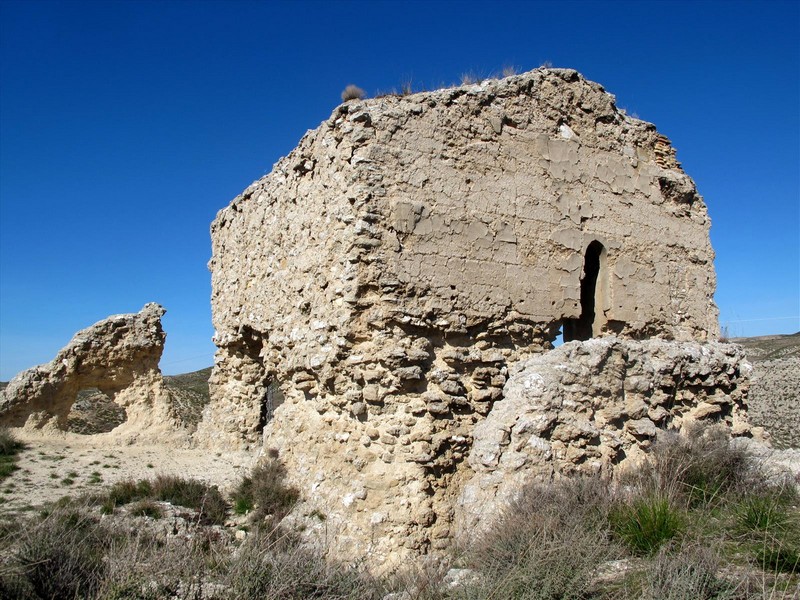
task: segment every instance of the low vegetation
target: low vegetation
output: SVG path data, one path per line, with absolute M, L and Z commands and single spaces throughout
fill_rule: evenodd
M 249 514 L 254 522 L 259 522 L 269 519 L 272 524 L 277 524 L 291 509 L 299 499 L 299 492 L 294 488 L 287 486 L 284 481 L 286 476 L 285 467 L 275 460 L 269 460 L 255 467 L 250 475 L 243 478 L 232 495 L 235 512 L 240 515 Z
M 140 506 L 149 501 L 151 506 L 155 500 L 197 510 L 196 517 L 199 523 L 210 525 L 221 525 L 225 522 L 228 506 L 226 501 L 216 486 L 209 486 L 199 481 L 175 476 L 161 475 L 152 480 L 141 480 L 137 482 L 130 480 L 115 483 L 101 499 L 101 510 L 107 514 L 113 513 L 117 507 L 135 502 Z
M 0 429 L 0 481 L 2 481 L 17 469 L 16 461 L 17 455 L 24 446 L 13 434 L 8 428 L 2 427 Z
M 250 473 L 226 500 L 217 489 L 192 480 L 170 477 L 117 483 L 101 495 L 64 500 L 37 515 L 6 525 L 0 536 L 0 598 L 112 598 L 371 599 L 406 590 L 414 600 L 500 599 L 697 600 L 795 597 L 800 585 L 800 513 L 796 482 L 766 474 L 752 457 L 729 441 L 722 430 L 696 429 L 686 436 L 661 436 L 646 464 L 613 483 L 597 478 L 562 479 L 554 483 L 531 485 L 477 538 L 454 552 L 444 568 L 376 578 L 357 565 L 341 565 L 321 548 L 309 548 L 280 521 L 298 500 L 298 492 L 284 484 L 285 472 L 276 460 L 265 461 Z M 241 519 L 237 529 L 247 531 L 242 541 L 235 528 L 206 525 L 235 519 L 236 513 L 248 515 L 247 527 Z M 444 576 L 450 567 L 462 570 L 459 584 Z M 131 515 L 144 519 L 131 525 Z

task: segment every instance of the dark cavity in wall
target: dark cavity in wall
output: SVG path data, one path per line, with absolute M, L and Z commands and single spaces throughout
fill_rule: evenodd
M 600 333 L 602 328 L 604 285 L 604 281 L 600 278 L 604 275 L 605 249 L 599 241 L 593 241 L 588 246 L 585 255 L 580 297 L 581 303 L 581 315 L 576 319 L 565 319 L 563 340 L 567 342 L 575 340 L 584 341 Z M 600 306 L 597 305 L 600 299 Z
M 266 391 L 262 400 L 260 408 L 259 422 L 257 431 L 262 433 L 266 425 L 272 419 L 275 409 L 284 401 L 284 396 L 277 382 L 271 382 L 267 387 Z
M 124 408 L 116 404 L 110 396 L 96 388 L 87 388 L 78 392 L 67 418 L 67 430 L 73 433 L 89 435 L 109 432 L 127 420 L 127 414 Z

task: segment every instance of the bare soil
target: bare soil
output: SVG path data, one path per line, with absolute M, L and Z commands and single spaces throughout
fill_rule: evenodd
M 32 510 L 64 496 L 90 493 L 121 480 L 151 478 L 159 474 L 177 475 L 200 480 L 218 486 L 224 491 L 230 490 L 251 469 L 258 457 L 253 452 L 213 452 L 201 449 L 185 449 L 154 445 L 113 445 L 103 436 L 91 436 L 65 433 L 60 435 L 32 433 L 22 429 L 13 429 L 13 434 L 26 445 L 18 456 L 18 469 L 0 483 L 0 517 L 8 518 L 19 512 Z

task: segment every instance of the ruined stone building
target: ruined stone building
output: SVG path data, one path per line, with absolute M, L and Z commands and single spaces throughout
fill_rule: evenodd
M 475 510 L 486 513 L 508 482 L 578 471 L 605 472 L 647 446 L 659 428 L 678 427 L 685 418 L 714 418 L 745 434 L 741 355 L 719 344 L 713 260 L 706 207 L 668 142 L 653 125 L 624 115 L 603 88 L 570 70 L 544 68 L 513 77 L 425 93 L 348 101 L 300 141 L 297 148 L 220 212 L 212 226 L 212 309 L 218 350 L 211 382 L 212 399 L 194 439 L 203 445 L 276 448 L 308 506 L 328 515 L 325 526 L 343 552 L 387 561 L 438 549 L 474 522 Z M 568 344 L 551 351 L 560 331 Z

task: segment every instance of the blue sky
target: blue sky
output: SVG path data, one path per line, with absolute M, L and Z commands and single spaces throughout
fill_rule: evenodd
M 485 77 L 511 64 L 522 72 L 545 63 L 574 68 L 605 86 L 628 112 L 653 123 L 673 141 L 685 170 L 694 178 L 711 211 L 722 324 L 734 335 L 790 333 L 800 330 L 800 3 L 796 2 L 161 2 L 14 2 L 0 1 L 0 379 L 7 380 L 20 370 L 51 359 L 73 333 L 110 314 L 137 311 L 149 300 L 165 305 L 168 340 L 161 366 L 165 373 L 184 372 L 212 365 L 209 225 L 217 211 L 294 147 L 303 134 L 331 115 L 346 84 L 355 83 L 372 95 L 411 82 L 416 90 L 457 82 L 465 72 Z

